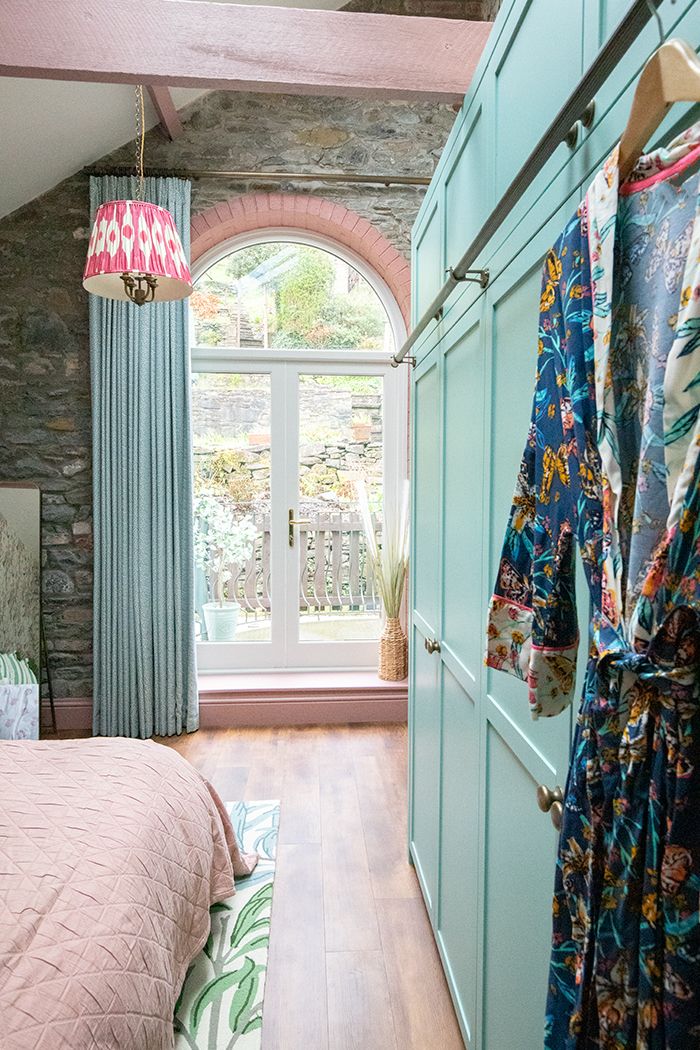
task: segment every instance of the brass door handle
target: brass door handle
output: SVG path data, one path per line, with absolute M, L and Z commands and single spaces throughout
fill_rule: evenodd
M 562 789 L 557 786 L 552 790 L 545 785 L 539 785 L 537 789 L 537 802 L 538 806 L 542 812 L 550 814 L 550 818 L 555 829 L 559 830 L 561 827 L 563 812 L 563 796 Z
M 288 512 L 288 539 L 289 547 L 294 547 L 294 527 L 298 526 L 311 524 L 310 520 L 306 519 L 295 519 L 294 515 L 294 511 L 291 507 Z
M 424 642 L 424 646 L 426 650 L 429 654 L 439 653 L 441 650 L 440 642 L 436 639 L 425 638 Z

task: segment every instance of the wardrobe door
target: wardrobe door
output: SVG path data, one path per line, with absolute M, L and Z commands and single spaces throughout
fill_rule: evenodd
M 410 774 L 411 786 L 410 843 L 412 856 L 432 919 L 437 901 L 438 869 L 440 765 L 440 724 L 439 661 L 435 652 L 429 651 L 440 637 L 440 557 L 439 553 L 441 430 L 441 364 L 437 350 L 433 349 L 416 369 L 413 378 L 412 422 L 413 430 L 413 500 L 412 587 L 410 706 L 411 762 Z
M 568 762 L 570 716 L 567 712 L 554 718 L 531 721 L 525 683 L 490 668 L 484 674 L 482 737 L 483 805 L 481 848 L 483 852 L 482 1017 L 481 1050 L 502 1050 L 507 1047 L 535 1050 L 542 1045 L 551 933 L 551 908 L 557 836 L 550 815 L 537 808 L 537 787 L 542 784 L 551 789 L 564 786 Z M 488 589 L 495 578 L 516 478 L 529 424 L 537 356 L 541 261 L 548 244 L 537 238 L 493 284 L 489 291 L 491 334 L 489 345 L 491 404 L 486 446 L 489 496 Z
M 484 646 L 482 582 L 482 512 L 484 396 L 483 382 L 484 362 L 480 320 L 484 297 L 472 305 L 443 344 L 444 455 L 443 460 L 443 618 L 441 643 L 442 679 L 442 761 L 439 912 L 437 927 L 438 941 L 465 1039 L 471 1045 L 475 1025 L 477 975 L 479 771 L 479 687 Z
M 478 887 L 479 875 L 478 832 L 479 808 L 479 731 L 478 710 L 473 691 L 465 688 L 462 677 L 447 659 L 442 664 L 442 761 L 439 907 L 437 925 L 437 938 L 457 1014 L 465 1041 L 471 1047 L 476 1024 L 476 992 L 478 977 Z

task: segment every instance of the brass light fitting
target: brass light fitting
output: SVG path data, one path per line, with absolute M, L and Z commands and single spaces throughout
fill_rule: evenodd
M 135 273 L 126 272 L 121 274 L 121 279 L 124 285 L 126 293 L 130 301 L 139 307 L 154 300 L 157 283 L 157 278 L 151 274 L 143 273 Z

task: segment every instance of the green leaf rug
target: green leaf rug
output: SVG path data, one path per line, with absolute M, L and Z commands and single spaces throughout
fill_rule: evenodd
M 175 1012 L 175 1050 L 259 1050 L 261 1041 L 263 998 L 267 959 L 279 814 L 279 804 L 276 800 L 226 804 L 243 852 L 257 852 L 260 858 L 253 874 L 236 880 L 236 896 L 211 907 L 211 931 L 207 944 L 189 969 Z

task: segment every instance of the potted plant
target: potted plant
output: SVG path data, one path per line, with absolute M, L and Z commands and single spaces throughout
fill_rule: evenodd
M 249 518 L 236 518 L 233 510 L 214 496 L 201 496 L 195 503 L 195 560 L 207 576 L 211 600 L 202 606 L 208 641 L 233 641 L 235 637 L 240 606 L 231 596 L 231 591 L 225 586 L 236 579 L 240 570 L 251 557 L 257 532 L 254 522 Z
M 368 555 L 372 563 L 376 583 L 382 603 L 386 623 L 380 641 L 378 676 L 383 680 L 398 681 L 405 679 L 408 673 L 408 661 L 407 642 L 400 620 L 400 615 L 408 563 L 409 531 L 408 526 L 408 481 L 404 486 L 401 511 L 393 521 L 386 513 L 380 542 L 378 542 L 364 481 L 358 481 L 357 488 L 359 505 L 367 540 Z

